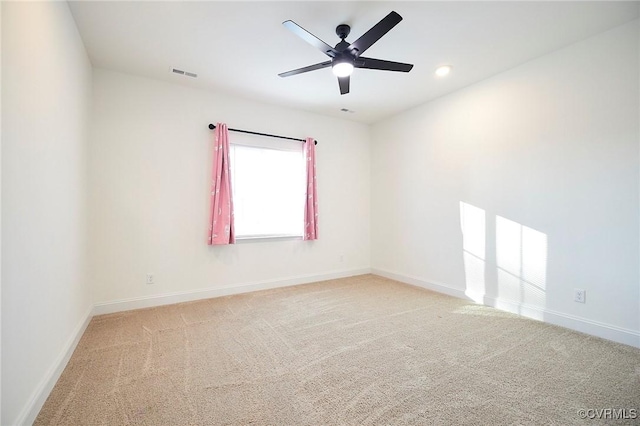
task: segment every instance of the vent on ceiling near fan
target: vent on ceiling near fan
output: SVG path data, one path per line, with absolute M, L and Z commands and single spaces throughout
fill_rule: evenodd
M 180 75 L 184 75 L 189 77 L 196 78 L 198 74 L 190 72 L 174 68 L 172 68 L 172 72 Z

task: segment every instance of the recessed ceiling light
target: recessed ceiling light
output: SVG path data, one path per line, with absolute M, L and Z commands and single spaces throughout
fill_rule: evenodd
M 438 67 L 435 71 L 436 76 L 441 77 L 448 75 L 451 71 L 452 70 L 452 66 L 450 65 L 445 65 Z

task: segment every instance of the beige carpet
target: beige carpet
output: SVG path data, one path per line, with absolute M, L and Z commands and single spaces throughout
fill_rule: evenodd
M 315 425 L 340 424 L 598 424 L 602 422 L 581 419 L 577 410 L 612 408 L 640 409 L 640 350 L 527 319 L 371 275 L 367 275 L 306 285 L 94 317 L 72 358 L 36 420 L 36 424 L 92 425 L 97 424 L 191 425 L 204 424 Z M 639 424 L 640 420 L 629 419 L 613 423 Z

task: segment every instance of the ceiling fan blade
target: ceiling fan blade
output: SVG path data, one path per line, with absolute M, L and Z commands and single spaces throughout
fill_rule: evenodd
M 328 61 L 320 63 L 301 68 L 296 69 L 278 74 L 281 77 L 286 77 L 295 75 L 324 68 L 330 67 L 331 65 L 331 61 Z
M 338 79 L 341 95 L 343 95 L 349 93 L 350 81 L 350 76 L 345 76 L 347 77 L 338 77 Z
M 389 61 L 363 57 L 359 57 L 355 62 L 354 65 L 356 68 L 360 68 L 391 71 L 405 72 L 409 72 L 413 68 L 413 64 L 402 63 L 398 62 Z
M 353 52 L 356 57 L 363 53 L 377 41 L 395 26 L 402 21 L 402 17 L 394 11 L 393 11 L 375 25 L 357 40 L 350 45 L 347 49 Z
M 327 55 L 331 57 L 335 57 L 338 53 L 335 49 L 326 43 L 307 31 L 291 20 L 287 20 L 282 23 L 285 27 L 302 39 L 313 46 L 320 50 Z

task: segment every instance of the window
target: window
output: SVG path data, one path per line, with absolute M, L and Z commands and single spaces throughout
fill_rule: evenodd
M 233 194 L 235 229 L 236 238 L 241 239 L 279 237 L 302 237 L 304 228 L 305 166 L 302 142 L 284 141 L 240 134 L 234 134 L 230 146 L 231 179 Z

